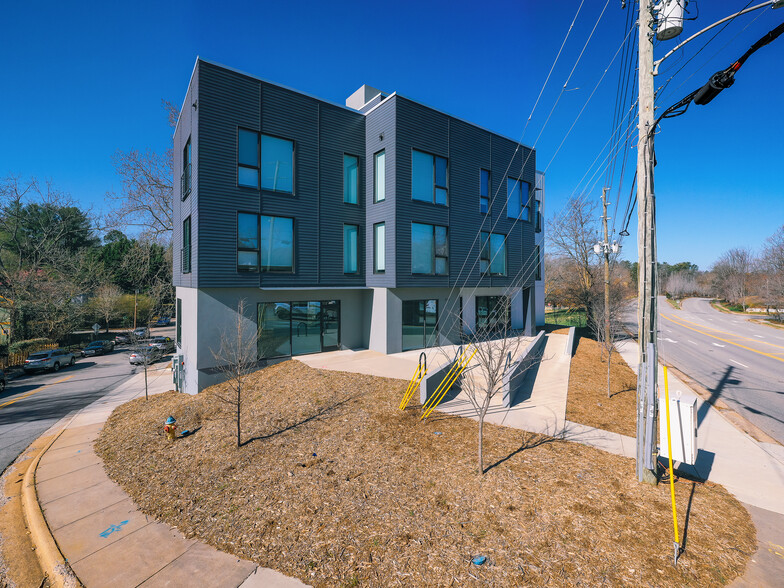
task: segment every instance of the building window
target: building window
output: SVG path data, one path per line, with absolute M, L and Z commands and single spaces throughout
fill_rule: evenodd
M 438 344 L 437 338 L 438 302 L 435 298 L 427 300 L 411 300 L 402 302 L 402 350 L 416 349 Z
M 541 255 L 540 246 L 537 245 L 535 248 L 535 280 L 539 281 L 542 279 L 541 264 Z
M 540 208 L 541 208 L 541 204 L 539 200 L 533 200 L 534 209 L 535 232 L 540 233 L 542 229 L 542 216 Z
M 294 272 L 294 242 L 293 219 L 282 217 L 260 216 L 260 270 L 266 272 Z
M 374 155 L 374 202 L 379 202 L 385 200 L 385 151 L 380 151 Z
M 259 133 L 254 131 L 245 130 L 240 128 L 238 131 L 238 164 L 237 181 L 239 186 L 249 187 L 259 189 Z
M 490 203 L 489 195 L 490 191 L 490 171 L 482 169 L 480 172 L 480 213 L 485 214 L 489 213 Z
M 181 199 L 183 200 L 190 194 L 191 190 L 192 151 L 191 146 L 191 139 L 189 136 L 183 151 L 183 171 L 181 177 Z
M 182 300 L 178 298 L 176 301 L 176 343 L 179 347 L 181 345 L 182 323 Z
M 343 154 L 343 193 L 344 203 L 353 204 L 358 204 L 359 172 L 359 161 L 357 157 Z
M 374 224 L 374 273 L 385 273 L 385 222 Z
M 250 271 L 255 272 L 259 271 L 259 214 L 238 213 L 237 220 L 237 267 L 238 271 Z
M 349 274 L 354 274 L 358 273 L 358 225 L 353 225 L 343 224 L 343 244 L 344 266 L 344 273 Z
M 323 300 L 321 301 L 285 301 L 260 303 L 257 308 L 258 342 L 258 358 L 270 358 L 306 354 L 340 349 L 340 300 Z
M 447 162 L 445 158 L 418 151 L 412 149 L 412 199 L 444 205 L 448 205 L 447 168 Z
M 481 331 L 492 332 L 511 328 L 511 308 L 508 296 L 476 296 L 476 328 Z
M 506 236 L 501 234 L 481 232 L 482 249 L 480 255 L 480 270 L 483 275 L 500 276 L 507 276 L 507 267 L 506 259 L 507 255 L 506 244 Z
M 416 223 L 411 224 L 411 265 L 413 274 L 448 275 L 448 240 L 447 227 Z
M 265 135 L 261 135 L 261 183 L 262 189 L 293 194 L 294 160 L 294 145 L 293 141 Z
M 191 218 L 189 215 L 183 222 L 183 236 L 181 254 L 181 263 L 182 273 L 191 273 Z

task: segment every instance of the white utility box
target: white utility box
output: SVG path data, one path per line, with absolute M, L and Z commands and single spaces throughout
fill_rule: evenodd
M 669 395 L 669 408 L 671 432 L 672 456 L 673 460 L 686 464 L 694 465 L 696 461 L 697 449 L 697 423 L 696 396 L 689 394 L 684 394 L 677 390 Z M 660 451 L 660 457 L 669 458 L 667 430 L 667 419 L 664 393 L 659 395 Z

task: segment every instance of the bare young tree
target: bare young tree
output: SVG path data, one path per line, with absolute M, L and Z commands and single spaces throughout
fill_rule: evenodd
M 765 273 L 766 279 L 765 289 L 766 291 L 766 304 L 769 308 L 773 307 L 777 316 L 781 321 L 784 307 L 784 224 L 770 237 L 766 241 L 762 254 L 761 265 Z
M 482 324 L 476 326 L 471 334 L 464 334 L 464 356 L 466 361 L 473 354 L 473 358 L 460 379 L 459 386 L 471 403 L 478 420 L 477 457 L 478 473 L 484 474 L 483 430 L 486 416 L 493 400 L 504 388 L 504 375 L 516 359 L 527 340 L 511 329 L 510 303 L 508 297 L 502 297 L 502 302 L 490 311 Z
M 755 259 L 751 250 L 747 248 L 733 248 L 721 255 L 713 267 L 714 279 L 714 288 L 719 295 L 733 304 L 740 304 L 745 312 L 746 306 L 746 298 L 749 293 L 748 289 L 750 277 L 754 269 Z
M 104 320 L 105 324 L 105 332 L 109 332 L 109 321 L 116 316 L 120 300 L 122 296 L 122 292 L 120 288 L 113 284 L 108 283 L 103 285 L 98 288 L 95 298 L 93 300 L 93 305 L 95 309 Z
M 236 425 L 236 436 L 237 448 L 242 446 L 242 410 L 246 397 L 248 376 L 259 368 L 258 351 L 258 342 L 259 338 L 254 325 L 245 315 L 246 309 L 246 303 L 244 299 L 238 300 L 234 323 L 229 330 L 222 332 L 220 339 L 220 348 L 211 352 L 217 363 L 217 369 L 225 379 L 223 388 L 215 395 L 222 401 L 231 407 Z

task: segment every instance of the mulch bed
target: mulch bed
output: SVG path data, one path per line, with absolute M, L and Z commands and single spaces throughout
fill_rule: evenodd
M 636 395 L 637 377 L 616 350 L 611 355 L 610 390 L 610 398 L 607 391 L 607 365 L 606 352 L 602 354 L 602 346 L 594 340 L 586 337 L 581 337 L 571 363 L 566 416 L 568 420 L 636 438 Z
M 186 535 L 317 586 L 386 586 L 517 585 L 594 586 L 598 585 L 721 586 L 742 573 L 755 545 L 755 532 L 747 511 L 720 486 L 677 483 L 680 526 L 688 519 L 686 550 L 675 569 L 672 565 L 672 531 L 668 486 L 651 487 L 636 482 L 633 461 L 584 446 L 493 425 L 485 425 L 486 475 L 476 473 L 476 422 L 440 414 L 424 423 L 418 420 L 419 408 L 397 409 L 406 382 L 370 376 L 317 370 L 291 360 L 254 373 L 243 414 L 247 443 L 237 449 L 230 408 L 216 398 L 216 386 L 194 397 L 172 392 L 131 402 L 115 410 L 95 446 L 108 472 L 145 512 L 179 528 Z M 162 432 L 165 417 L 175 415 L 181 428 L 201 428 L 193 435 L 168 443 Z M 488 557 L 483 566 L 469 562 L 476 554 Z

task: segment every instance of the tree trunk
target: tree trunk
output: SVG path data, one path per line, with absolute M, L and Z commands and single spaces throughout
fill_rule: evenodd
M 237 429 L 237 448 L 241 447 L 241 384 L 238 383 L 237 396 L 237 413 L 236 417 Z
M 483 458 L 483 433 L 484 411 L 479 415 L 478 438 L 478 467 L 480 475 L 484 475 Z
M 611 370 L 611 364 L 612 346 L 608 345 L 608 357 L 607 380 L 607 395 L 608 399 L 611 398 L 610 380 Z

